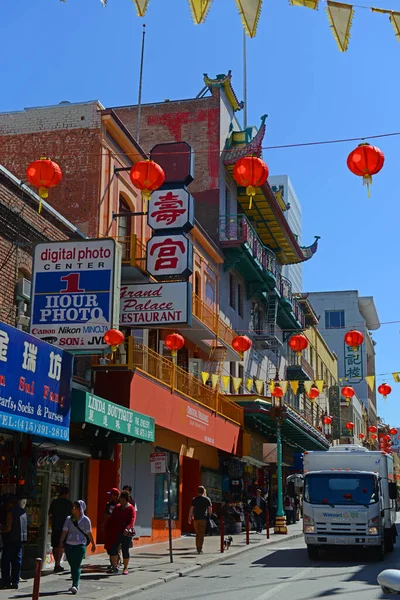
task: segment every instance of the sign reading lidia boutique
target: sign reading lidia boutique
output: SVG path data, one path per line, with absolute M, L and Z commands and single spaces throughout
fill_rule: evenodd
M 122 285 L 121 290 L 121 314 L 120 319 L 121 325 L 128 326 L 146 327 L 173 326 L 180 324 L 191 324 L 192 312 L 192 288 L 190 282 L 171 282 L 167 283 Z
M 120 246 L 112 239 L 97 239 L 75 242 L 55 242 L 36 245 L 34 256 L 34 272 L 32 286 L 32 306 L 31 333 L 43 340 L 74 351 L 85 351 L 89 350 L 93 353 L 100 352 L 107 347 L 103 338 L 104 333 L 118 323 L 119 310 L 120 260 Z
M 73 421 L 76 422 L 80 421 L 92 424 L 122 435 L 132 437 L 151 442 L 155 441 L 155 420 L 151 417 L 134 411 L 121 406 L 102 398 L 89 393 L 85 393 L 85 399 L 81 398 L 82 393 L 74 393 L 73 412 Z
M 0 427 L 54 439 L 69 440 L 71 393 L 71 385 L 73 362 L 72 355 L 10 326 L 0 323 Z

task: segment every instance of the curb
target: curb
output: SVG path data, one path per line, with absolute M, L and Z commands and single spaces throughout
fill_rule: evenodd
M 228 557 L 235 557 L 249 551 L 265 546 L 274 545 L 283 541 L 281 535 L 276 539 L 272 539 L 258 542 L 257 544 L 245 546 L 234 551 L 221 554 L 199 564 L 194 565 L 173 573 L 144 584 L 139 585 L 128 590 L 122 592 L 117 595 L 104 598 L 101 600 L 124 600 L 135 594 L 148 590 L 168 582 L 188 575 L 203 568 L 222 562 Z M 300 532 L 283 539 L 290 540 L 303 537 L 303 532 Z

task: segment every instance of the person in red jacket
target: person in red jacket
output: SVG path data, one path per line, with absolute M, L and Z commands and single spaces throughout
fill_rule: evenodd
M 135 508 L 129 501 L 129 493 L 126 491 L 122 491 L 119 500 L 106 524 L 105 533 L 105 547 L 109 555 L 113 569 L 112 574 L 118 574 L 118 552 L 119 546 L 121 546 L 123 559 L 123 575 L 127 575 L 130 556 L 129 550 L 132 546 L 132 539 L 135 534 L 135 528 L 136 512 Z

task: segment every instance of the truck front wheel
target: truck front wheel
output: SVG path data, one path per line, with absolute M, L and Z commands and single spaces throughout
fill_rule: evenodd
M 318 559 L 319 553 L 318 547 L 314 545 L 307 545 L 307 550 L 308 556 L 311 560 L 315 560 Z
M 383 537 L 381 543 L 381 544 L 373 549 L 374 555 L 375 560 L 379 561 L 383 561 L 385 557 L 385 549 L 386 551 L 385 545 L 385 541 Z
M 386 529 L 385 532 L 385 547 L 387 552 L 392 552 L 394 551 L 394 547 L 395 539 L 393 530 L 392 529 Z

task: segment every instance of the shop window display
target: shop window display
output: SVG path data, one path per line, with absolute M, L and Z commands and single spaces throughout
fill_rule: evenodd
M 167 452 L 167 463 L 169 466 L 171 477 L 171 516 L 173 520 L 177 520 L 179 515 L 179 508 L 178 504 L 179 494 L 179 455 L 171 452 Z M 166 474 L 157 474 L 155 477 L 155 495 L 154 518 L 157 519 L 166 519 L 168 516 L 168 499 L 167 476 Z M 165 452 L 165 450 L 157 448 L 156 452 Z

